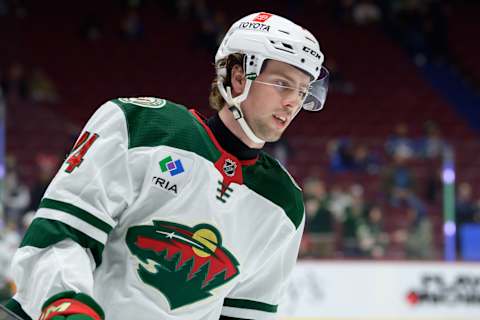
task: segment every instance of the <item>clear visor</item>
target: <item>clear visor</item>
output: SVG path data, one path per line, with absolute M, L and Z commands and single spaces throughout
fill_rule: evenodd
M 304 110 L 313 111 L 318 111 L 322 109 L 325 103 L 328 90 L 329 80 L 329 72 L 323 65 L 318 79 L 310 83 L 308 91 L 302 106 Z

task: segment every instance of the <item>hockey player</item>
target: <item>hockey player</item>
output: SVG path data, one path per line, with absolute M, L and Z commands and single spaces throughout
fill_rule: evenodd
M 273 319 L 295 262 L 304 224 L 304 212 L 301 190 L 277 161 L 261 151 L 265 141 L 277 141 L 302 108 L 312 111 L 321 110 L 326 96 L 328 74 L 322 65 L 324 59 L 317 41 L 311 33 L 286 19 L 269 13 L 255 13 L 240 19 L 229 29 L 215 56 L 217 78 L 213 82 L 210 104 L 219 111 L 216 116 L 206 120 L 193 110 L 159 98 L 120 98 L 104 103 L 89 120 L 67 159 L 51 183 L 13 261 L 13 272 L 18 291 L 7 306 L 24 319 L 59 320 L 140 319 L 145 320 L 172 319 Z

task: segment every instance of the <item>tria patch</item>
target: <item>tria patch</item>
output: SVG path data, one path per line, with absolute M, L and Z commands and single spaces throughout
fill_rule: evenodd
M 190 175 L 193 162 L 189 157 L 184 154 L 180 154 L 171 149 L 166 147 L 164 151 L 158 154 L 152 165 L 149 177 L 151 186 L 176 196 L 181 193 L 192 175 Z
M 185 171 L 182 163 L 181 160 L 176 160 L 174 161 L 171 156 L 168 156 L 164 158 L 159 162 L 160 168 L 163 173 L 168 171 L 171 176 L 174 176 L 182 173 Z
M 152 108 L 161 108 L 166 105 L 166 100 L 153 97 L 138 97 L 134 98 L 120 98 L 119 101 L 123 103 L 127 103 L 132 104 L 143 107 Z
M 155 187 L 163 189 L 175 195 L 179 194 L 178 193 L 178 188 L 176 184 L 167 180 L 167 179 L 160 177 L 156 177 L 155 175 L 152 179 L 152 185 Z
M 227 249 L 222 246 L 222 238 L 220 232 L 214 227 L 208 224 L 200 224 L 193 227 L 165 221 L 153 221 L 153 225 L 136 226 L 129 228 L 126 237 L 126 243 L 131 253 L 137 258 L 138 264 L 137 272 L 141 280 L 164 294 L 172 310 L 207 298 L 212 296 L 212 290 L 227 283 L 239 274 L 238 261 Z

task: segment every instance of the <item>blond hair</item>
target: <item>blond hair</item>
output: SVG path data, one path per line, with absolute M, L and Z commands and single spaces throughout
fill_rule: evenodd
M 218 74 L 218 70 L 225 67 L 226 69 L 226 76 L 223 82 L 225 86 L 231 86 L 231 72 L 232 68 L 236 65 L 243 67 L 244 54 L 239 53 L 235 53 L 230 55 L 227 57 L 218 61 L 215 65 L 216 73 L 217 73 L 211 84 L 211 91 L 209 97 L 209 103 L 212 108 L 218 111 L 220 111 L 226 103 L 224 99 L 221 95 L 217 86 L 217 82 L 221 76 Z

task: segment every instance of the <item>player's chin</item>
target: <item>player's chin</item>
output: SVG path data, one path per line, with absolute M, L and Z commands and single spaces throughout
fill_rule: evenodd
M 285 130 L 280 130 L 276 129 L 278 130 L 273 130 L 267 135 L 262 138 L 264 141 L 269 142 L 275 142 L 279 140 L 280 140 L 281 137 L 284 131 Z
M 277 124 L 273 123 L 268 123 L 258 127 L 257 130 L 254 130 L 259 138 L 266 142 L 275 142 L 279 140 L 284 132 L 286 130 L 287 126 L 279 127 Z

